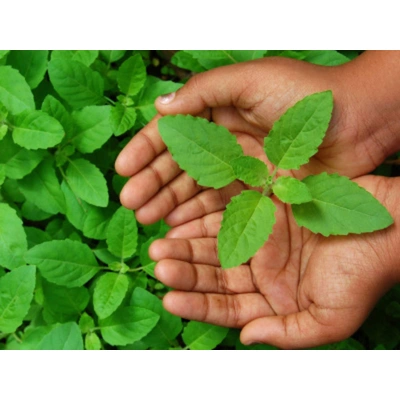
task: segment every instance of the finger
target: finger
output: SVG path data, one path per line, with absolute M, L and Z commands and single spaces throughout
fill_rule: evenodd
M 216 266 L 220 265 L 217 254 L 217 240 L 210 238 L 200 238 L 198 239 L 160 239 L 153 242 L 149 249 L 149 256 L 155 261 L 159 261 L 165 259 L 171 259 L 185 261 L 191 263 L 207 264 Z
M 143 168 L 157 157 L 160 153 L 164 151 L 166 147 L 159 134 L 157 126 L 160 115 L 157 115 L 141 130 L 135 135 L 119 154 L 115 163 L 115 168 L 118 174 L 124 176 L 132 176 Z
M 180 113 L 185 114 L 197 114 L 207 108 L 222 107 L 231 105 L 246 109 L 254 106 L 254 99 L 249 96 L 242 96 L 244 92 L 254 85 L 255 79 L 251 70 L 253 66 L 249 64 L 238 64 L 219 68 L 198 74 L 193 77 L 181 88 L 176 92 L 157 98 L 155 105 L 158 111 L 163 115 Z
M 165 309 L 171 313 L 186 319 L 195 320 L 227 327 L 236 328 L 241 328 L 249 322 L 266 315 L 274 315 L 273 311 L 263 296 L 258 293 L 250 293 L 230 295 L 226 294 L 196 293 L 192 293 L 179 291 L 171 291 L 164 296 L 163 303 Z
M 204 216 L 217 211 L 224 210 L 226 206 L 229 202 L 232 196 L 239 194 L 245 187 L 242 182 L 236 181 L 231 184 L 219 190 L 211 189 L 205 190 L 194 196 L 182 204 L 172 210 L 165 217 L 165 222 L 171 226 L 175 226 L 183 224 L 187 222 Z
M 233 269 L 225 270 L 217 267 L 204 264 L 193 264 L 185 261 L 173 260 L 169 259 L 160 261 L 156 266 L 154 271 L 156 276 L 161 282 L 170 287 L 183 291 L 229 294 L 240 293 L 255 293 L 257 290 L 253 282 L 250 267 L 246 265 L 243 265 Z
M 151 224 L 156 222 L 170 214 L 173 210 L 202 190 L 202 188 L 190 177 L 186 173 L 182 173 L 173 180 L 159 190 L 152 198 L 136 211 L 136 219 L 143 224 Z
M 286 349 L 297 349 L 314 347 L 324 344 L 336 342 L 348 338 L 358 327 L 358 318 L 352 318 L 355 316 L 348 315 L 343 319 L 338 318 L 336 310 L 328 309 L 319 309 L 313 303 L 309 308 L 300 312 L 281 316 L 269 316 L 257 319 L 247 324 L 242 330 L 240 337 L 241 342 L 246 345 L 257 343 L 264 343 Z M 335 325 L 330 321 L 336 321 Z
M 219 232 L 222 218 L 222 212 L 216 212 L 186 223 L 182 225 L 177 226 L 173 228 L 167 233 L 166 238 L 173 239 L 177 239 L 204 238 L 208 237 L 211 238 L 215 238 Z
M 121 192 L 120 197 L 121 203 L 127 208 L 132 209 L 136 209 L 142 206 L 154 196 L 162 188 L 181 173 L 180 168 L 172 158 L 169 152 L 164 151 L 149 164 L 136 174 L 126 183 Z

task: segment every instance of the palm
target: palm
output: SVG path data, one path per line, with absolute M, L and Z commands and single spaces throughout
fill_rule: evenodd
M 391 229 L 362 236 L 332 237 L 326 238 L 299 227 L 295 224 L 289 206 L 277 202 L 277 222 L 268 241 L 246 265 L 226 270 L 221 269 L 216 255 L 217 235 L 222 212 L 211 213 L 204 218 L 195 220 L 172 230 L 168 238 L 157 242 L 151 247 L 151 255 L 157 260 L 161 260 L 156 270 L 157 277 L 166 284 L 178 290 L 168 294 L 165 299 L 165 305 L 168 310 L 185 318 L 200 320 L 229 327 L 244 328 L 242 335 L 285 347 L 307 347 L 340 340 L 351 335 L 361 324 L 379 297 L 388 289 L 389 285 L 382 277 L 380 282 L 374 279 L 383 262 L 377 257 L 374 248 L 383 240 L 388 240 Z M 374 192 L 378 181 L 376 177 L 364 177 L 360 182 Z M 280 331 L 280 339 L 267 335 L 270 330 Z

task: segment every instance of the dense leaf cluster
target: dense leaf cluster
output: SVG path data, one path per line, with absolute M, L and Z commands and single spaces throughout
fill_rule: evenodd
M 163 52 L 137 51 L 92 51 L 0 51 L 0 349 L 158 349 L 181 348 L 198 349 L 229 348 L 245 349 L 238 340 L 239 331 L 192 321 L 185 321 L 163 310 L 161 299 L 168 289 L 154 279 L 154 262 L 148 257 L 147 250 L 152 241 L 163 236 L 169 227 L 161 222 L 150 226 L 140 226 L 132 212 L 120 207 L 118 197 L 125 180 L 116 175 L 113 166 L 116 156 L 129 139 L 155 115 L 154 101 L 157 96 L 176 90 L 192 74 L 220 66 L 267 56 L 283 55 L 326 65 L 336 65 L 347 61 L 358 53 L 341 53 L 333 51 L 284 51 L 180 51 L 171 56 Z M 364 345 L 352 338 L 330 348 L 395 347 L 400 343 L 398 324 L 400 295 L 394 290 L 381 303 L 363 329 L 360 336 Z M 221 174 L 221 186 L 246 168 L 247 160 L 241 160 Z M 260 170 L 259 180 L 265 175 L 262 166 L 254 166 Z M 250 348 L 271 348 L 259 345 Z

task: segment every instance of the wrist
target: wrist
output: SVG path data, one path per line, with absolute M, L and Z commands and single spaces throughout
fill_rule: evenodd
M 357 133 L 356 141 L 364 141 L 367 149 L 371 149 L 375 164 L 379 165 L 389 156 L 400 150 L 400 51 L 367 51 L 351 62 L 338 67 L 337 78 L 348 97 L 347 103 L 351 108 L 350 112 L 355 114 L 355 121 Z

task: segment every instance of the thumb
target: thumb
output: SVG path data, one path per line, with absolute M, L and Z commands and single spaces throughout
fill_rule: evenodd
M 229 106 L 235 106 L 241 108 L 247 108 L 252 106 L 250 96 L 244 99 L 242 95 L 246 88 L 248 93 L 249 86 L 254 79 L 251 80 L 252 73 L 248 70 L 251 64 L 247 63 L 240 64 L 222 67 L 198 74 L 194 76 L 181 88 L 176 92 L 171 93 L 158 97 L 155 102 L 155 106 L 158 112 L 163 115 L 170 114 L 187 114 L 198 115 L 207 108 Z
M 309 348 L 325 344 L 337 342 L 347 338 L 358 328 L 357 324 L 351 327 L 337 323 L 334 326 L 328 323 L 321 323 L 308 309 L 303 311 L 283 316 L 274 316 L 259 318 L 249 323 L 242 329 L 240 337 L 241 342 L 246 345 L 257 343 L 263 343 L 276 346 L 285 349 L 300 349 Z M 334 310 L 320 310 L 325 314 L 324 319 L 330 321 Z

